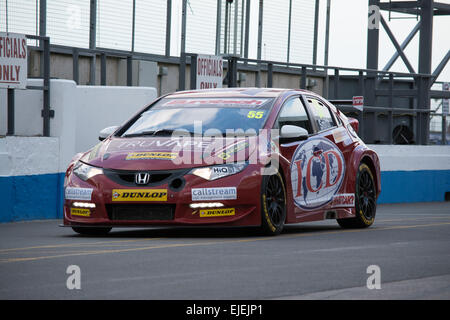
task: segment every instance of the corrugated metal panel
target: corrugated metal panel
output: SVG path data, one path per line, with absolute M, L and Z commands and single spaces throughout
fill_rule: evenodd
M 132 19 L 132 0 L 98 0 L 97 9 L 97 47 L 101 47 L 131 51 Z
M 90 6 L 90 0 L 47 0 L 47 34 L 50 38 L 51 44 L 56 44 L 79 47 L 89 47 L 89 28 Z
M 186 34 L 186 52 L 193 52 L 203 54 L 214 54 L 215 52 L 216 19 L 217 7 L 217 0 L 211 0 L 207 1 L 203 0 L 190 0 L 187 7 Z
M 8 31 L 10 32 L 26 34 L 34 34 L 34 35 L 38 33 L 38 27 L 36 24 L 37 19 L 36 14 L 36 6 L 39 5 L 39 1 L 33 0 L 8 0 Z M 2 0 L 0 3 L 0 31 L 6 32 L 6 12 L 7 10 L 6 5 L 6 1 Z M 28 41 L 28 45 L 35 45 L 35 41 Z
M 311 0 L 293 0 L 292 7 L 291 45 L 290 54 L 290 62 L 297 63 L 303 63 L 308 64 L 312 63 L 313 50 L 314 30 L 315 1 Z
M 159 0 L 136 0 L 136 16 L 135 39 L 135 51 L 140 52 L 159 54 L 164 54 L 165 48 L 166 22 L 166 11 L 167 1 Z M 131 40 L 131 33 L 130 35 L 130 42 Z
M 288 27 L 289 4 L 289 0 L 281 0 L 277 1 L 265 1 L 263 5 L 263 28 L 262 45 L 261 58 L 265 60 L 286 61 L 287 57 Z

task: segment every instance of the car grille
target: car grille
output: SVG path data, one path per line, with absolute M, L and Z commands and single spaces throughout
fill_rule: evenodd
M 157 204 L 109 204 L 111 205 L 106 205 L 106 207 L 109 219 L 113 221 L 121 221 L 128 220 L 126 221 L 137 220 L 173 220 L 175 211 L 175 204 L 165 204 L 161 205 Z
M 149 181 L 146 185 L 151 187 L 161 185 L 165 183 L 169 183 L 169 187 L 173 181 L 176 185 L 180 180 L 183 180 L 183 176 L 188 173 L 190 169 L 177 170 L 159 171 L 144 171 L 146 170 L 138 171 L 118 170 L 108 169 L 104 169 L 104 174 L 111 180 L 117 183 L 122 185 L 131 187 L 136 186 L 135 179 L 135 175 L 138 173 L 142 173 L 144 172 L 149 173 L 150 177 Z

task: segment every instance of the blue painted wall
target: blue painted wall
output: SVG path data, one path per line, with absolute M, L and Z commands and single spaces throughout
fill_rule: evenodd
M 445 192 L 450 192 L 450 170 L 421 170 L 417 171 L 381 171 L 381 193 L 377 203 L 390 203 L 413 202 L 445 201 Z
M 25 220 L 50 219 L 62 218 L 63 189 L 64 177 L 64 173 L 56 173 L 54 174 L 31 175 L 21 176 L 0 177 L 0 200 L 2 205 L 0 211 L 0 222 L 7 222 Z
M 2 205 L 0 209 L 0 222 L 6 222 L 26 220 L 49 219 L 57 219 L 62 218 L 63 191 L 64 173 L 5 177 L 0 177 L 0 200 Z M 445 201 L 445 192 L 450 192 L 450 170 L 424 170 L 420 171 L 387 171 L 381 172 L 382 191 L 377 203 L 418 202 Z

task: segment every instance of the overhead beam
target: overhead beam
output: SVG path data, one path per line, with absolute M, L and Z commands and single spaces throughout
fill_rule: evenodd
M 404 62 L 410 73 L 416 73 L 403 51 L 403 50 L 397 41 L 386 22 L 382 15 L 380 15 L 380 21 L 382 25 L 389 37 L 397 51 L 400 56 Z
M 420 21 L 419 21 L 400 46 L 402 50 L 406 50 L 405 49 L 417 33 L 420 28 Z M 388 71 L 392 66 L 400 55 L 399 54 L 397 51 L 394 54 L 383 69 L 383 71 Z
M 432 74 L 432 80 L 430 86 L 436 81 L 442 71 L 443 70 L 450 59 L 450 50 L 449 50 L 446 55 L 441 61 Z

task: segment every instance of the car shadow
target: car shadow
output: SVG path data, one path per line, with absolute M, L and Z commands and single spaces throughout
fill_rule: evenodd
M 100 236 L 81 235 L 76 233 L 65 235 L 65 237 L 86 238 L 105 238 L 109 239 L 138 238 L 170 238 L 177 239 L 184 238 L 204 239 L 231 238 L 229 239 L 244 238 L 273 237 L 275 238 L 278 236 L 268 236 L 262 232 L 259 228 L 255 227 L 194 227 L 186 227 L 172 226 L 170 227 L 157 227 L 133 229 L 129 228 L 113 228 L 109 234 Z M 313 225 L 309 224 L 294 224 L 286 225 L 280 235 L 289 235 L 315 233 L 330 231 L 336 231 L 341 229 L 338 225 L 322 224 L 318 223 Z

